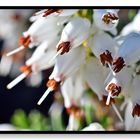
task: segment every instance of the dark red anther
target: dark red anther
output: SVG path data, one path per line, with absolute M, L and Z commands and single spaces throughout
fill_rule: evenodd
M 123 58 L 121 57 L 119 57 L 119 58 L 114 61 L 116 62 L 113 62 L 113 70 L 115 73 L 119 73 L 117 72 L 121 71 L 121 69 L 125 66 L 125 62 Z
M 57 53 L 59 51 L 61 51 L 60 55 L 63 55 L 64 53 L 68 53 L 70 49 L 71 45 L 70 46 L 70 42 L 64 42 L 60 43 L 57 49 Z
M 22 72 L 26 74 L 27 75 L 31 74 L 32 72 L 31 66 L 30 66 L 24 65 L 26 66 L 23 66 L 20 68 Z
M 59 87 L 61 83 L 61 81 L 58 82 L 54 79 L 50 79 L 47 83 L 47 87 L 52 88 L 52 90 L 57 90 Z
M 30 35 L 26 36 L 28 37 L 20 37 L 19 42 L 19 46 L 25 46 L 23 47 L 27 48 L 31 42 Z
M 100 55 L 100 60 L 103 65 L 106 65 L 104 64 L 109 63 L 111 65 L 112 65 L 113 59 L 111 53 L 111 51 L 110 53 L 107 49 L 105 52 Z
M 104 15 L 102 19 L 104 22 L 104 23 L 108 24 L 113 20 L 118 20 L 119 18 L 114 14 L 108 13 Z
M 113 96 L 118 96 L 119 95 L 121 91 L 121 87 L 116 85 L 117 84 L 112 83 L 108 86 L 107 90 L 112 93 L 110 94 Z

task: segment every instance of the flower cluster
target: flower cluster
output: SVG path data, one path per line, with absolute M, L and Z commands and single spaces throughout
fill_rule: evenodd
M 127 122 L 127 118 L 130 117 L 133 123 L 135 118 L 139 120 L 140 112 L 140 97 L 139 92 L 140 88 L 139 84 L 140 80 L 139 72 L 140 48 L 139 46 L 140 42 L 140 34 L 137 30 L 137 26 L 138 20 L 136 19 L 131 23 L 125 27 L 119 35 L 118 34 L 117 26 L 119 22 L 118 9 L 97 9 L 91 10 L 91 17 L 86 16 L 87 13 L 82 12 L 78 9 L 71 10 L 65 9 L 46 9 L 35 13 L 30 19 L 32 23 L 28 30 L 23 33 L 19 40 L 19 47 L 16 49 L 7 53 L 7 56 L 14 56 L 22 51 L 24 55 L 26 50 L 35 48 L 35 50 L 30 58 L 26 60 L 25 65 L 21 67 L 22 74 L 20 75 L 10 83 L 7 86 L 8 90 L 12 88 L 22 80 L 33 75 L 34 77 L 41 73 L 41 71 L 48 69 L 54 66 L 53 70 L 46 85 L 46 91 L 37 103 L 39 106 L 51 92 L 60 90 L 64 99 L 64 105 L 70 117 L 67 129 L 70 130 L 76 130 L 77 126 L 75 121 L 77 118 L 83 119 L 84 115 L 82 108 L 87 102 L 83 97 L 85 93 L 84 91 L 88 88 L 92 89 L 100 101 L 106 106 L 112 107 L 121 121 L 124 121 L 115 104 L 115 99 L 123 96 L 125 100 L 123 106 L 128 105 L 126 111 L 126 129 L 130 129 Z M 97 123 L 88 126 L 95 130 L 95 128 L 102 130 L 104 129 Z M 13 17 L 14 21 L 19 20 L 18 14 L 17 16 Z M 91 128 L 86 128 L 83 130 L 88 130 Z M 9 36 L 13 34 L 12 30 Z M 25 24 L 22 21 L 20 23 Z M 22 20 L 24 19 L 24 14 Z

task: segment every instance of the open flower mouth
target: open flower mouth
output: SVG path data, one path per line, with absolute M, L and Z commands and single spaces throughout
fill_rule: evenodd
M 108 13 L 104 15 L 102 19 L 104 23 L 108 25 L 111 21 L 112 24 L 115 24 L 116 21 L 120 19 L 114 14 L 112 13 Z
M 32 69 L 31 66 L 28 66 L 26 65 L 21 67 L 21 71 L 27 75 L 31 74 L 32 73 Z
M 47 87 L 52 89 L 53 91 L 58 89 L 60 85 L 61 81 L 57 82 L 55 79 L 50 79 L 47 83 Z
M 117 58 L 115 62 L 113 62 L 113 70 L 115 73 L 119 73 L 117 72 L 121 71 L 121 69 L 125 66 L 125 62 L 123 58 L 121 57 L 118 58 L 118 60 Z
M 113 59 L 111 53 L 111 51 L 110 53 L 107 49 L 105 52 L 100 55 L 100 60 L 103 65 L 110 63 L 108 64 L 112 65 Z
M 21 37 L 19 40 L 19 46 L 25 46 L 23 47 L 27 48 L 31 42 L 30 35 L 26 36 L 28 37 Z
M 133 110 L 132 114 L 134 118 L 135 115 L 139 117 L 140 115 L 140 105 L 138 104 L 136 104 L 133 109 Z
M 121 91 L 121 87 L 116 85 L 117 84 L 112 83 L 108 86 L 107 90 L 112 93 L 110 94 L 113 96 L 118 96 L 119 95 Z
M 70 51 L 70 46 L 71 48 L 70 42 L 63 42 L 60 44 L 59 45 L 57 49 L 57 53 L 58 52 L 60 51 L 60 55 L 64 55 L 62 54 L 67 53 Z

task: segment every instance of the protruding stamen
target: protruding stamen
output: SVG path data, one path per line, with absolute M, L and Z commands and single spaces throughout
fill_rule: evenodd
M 31 67 L 32 66 L 28 66 L 24 65 L 26 66 L 21 67 L 21 71 L 24 72 L 20 75 L 10 83 L 7 85 L 7 88 L 10 89 L 12 88 L 20 82 L 25 78 L 32 72 Z
M 119 73 L 117 72 L 121 71 L 121 69 L 125 66 L 125 62 L 123 58 L 121 57 L 118 58 L 118 60 L 117 58 L 115 62 L 113 62 L 113 70 L 115 73 Z
M 108 96 L 103 95 L 102 100 L 103 105 L 106 105 L 107 98 Z M 114 97 L 113 99 L 111 96 L 109 104 L 106 106 L 109 106 L 113 103 L 115 103 Z
M 109 24 L 111 22 L 113 24 L 115 24 L 115 20 L 116 22 L 119 18 L 114 14 L 108 13 L 104 15 L 102 19 L 104 22 L 104 23 Z
M 32 71 L 32 70 L 31 66 L 29 66 L 25 65 L 21 67 L 20 70 L 27 75 L 29 75 Z
M 120 113 L 115 105 L 115 104 L 112 103 L 112 106 L 117 115 L 121 122 L 123 122 L 123 119 Z
M 24 46 L 20 46 L 20 47 L 6 54 L 6 56 L 10 56 L 18 52 L 22 51 L 25 47 Z
M 20 75 L 10 83 L 7 85 L 7 89 L 11 89 L 21 81 L 28 76 L 24 73 L 23 73 Z
M 49 64 L 51 64 L 55 59 L 58 55 L 63 55 L 65 53 L 69 52 L 70 48 L 70 42 L 63 42 L 60 44 L 59 45 L 57 49 L 57 52 L 53 57 L 48 63 Z
M 23 50 L 23 49 L 28 47 L 31 42 L 30 37 L 30 35 L 26 36 L 28 37 L 21 37 L 19 40 L 19 45 L 20 47 L 16 49 L 11 52 L 10 52 L 6 55 L 8 56 L 12 55 L 18 52 Z
M 110 104 L 111 92 L 109 92 L 106 102 L 106 105 L 109 105 Z
M 140 105 L 138 104 L 136 104 L 133 109 L 132 115 L 134 118 L 135 115 L 139 117 L 140 115 Z
M 41 104 L 45 99 L 52 90 L 51 88 L 48 88 L 40 99 L 37 104 L 40 105 L 41 105 Z
M 37 104 L 40 105 L 51 91 L 57 90 L 60 85 L 61 81 L 59 82 L 55 81 L 57 80 L 51 79 L 47 82 L 47 86 L 48 88 L 41 98 Z

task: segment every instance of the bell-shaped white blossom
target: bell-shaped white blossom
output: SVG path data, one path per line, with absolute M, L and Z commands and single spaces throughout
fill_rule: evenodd
M 58 58 L 56 60 L 53 72 L 52 73 L 49 78 L 49 79 L 53 79 L 53 78 L 57 81 L 61 81 L 61 79 L 63 79 L 64 77 L 64 79 L 69 77 L 72 73 L 76 72 L 83 63 L 83 62 L 85 58 L 85 49 L 81 48 L 83 47 L 77 47 L 79 48 L 74 48 L 76 49 L 72 50 L 67 54 L 65 54 L 61 56 L 62 55 L 58 56 Z
M 89 45 L 90 45 L 92 51 L 95 55 L 96 57 L 100 59 L 100 60 L 103 65 L 108 64 L 110 64 L 111 65 L 113 61 L 114 58 L 113 58 L 116 53 L 118 49 L 118 45 L 116 41 L 108 34 L 104 32 L 100 31 L 96 33 L 91 40 Z
M 60 41 L 59 42 L 56 47 L 57 47 L 57 50 L 59 54 L 63 54 L 69 52 L 70 49 L 73 48 L 77 47 L 83 43 L 89 36 L 90 26 L 90 21 L 86 19 L 80 18 L 76 18 L 74 19 L 67 24 L 64 28 L 62 32 Z
M 30 27 L 27 31 L 23 33 L 23 37 L 20 38 L 19 43 L 20 47 L 17 49 L 7 54 L 8 56 L 18 52 L 22 50 L 27 47 L 32 47 L 36 45 L 38 45 L 45 40 L 51 39 L 56 37 L 61 29 L 61 26 L 58 26 L 56 20 L 57 22 L 57 18 L 51 17 L 46 19 L 44 18 L 40 18 L 30 26 Z
M 78 12 L 79 9 L 69 9 L 71 10 L 67 9 L 46 9 L 42 10 L 38 12 L 37 12 L 29 19 L 32 21 L 34 21 L 40 18 L 41 17 L 55 16 L 64 17 L 71 16 L 77 12 Z
M 120 71 L 124 66 L 131 65 L 136 62 L 140 59 L 140 46 L 139 48 L 140 40 L 140 34 L 135 32 L 133 32 L 126 36 L 126 38 L 125 38 L 123 43 L 122 44 L 115 57 L 115 61 L 113 63 L 113 69 L 115 73 L 116 71 L 116 73 Z
M 53 54 L 54 56 L 56 53 L 57 52 L 53 49 L 49 49 L 51 50 L 46 50 L 46 52 L 44 51 L 43 57 L 42 55 L 39 59 L 39 56 L 36 60 L 35 56 L 33 60 L 31 58 L 30 60 L 32 61 L 27 61 L 26 63 L 28 64 L 22 67 L 23 68 L 22 72 L 24 72 L 20 75 L 6 86 L 8 87 L 6 88 L 10 89 L 12 88 L 28 76 L 32 73 L 37 74 L 37 73 L 49 68 L 54 65 L 54 62 L 52 62 L 48 64 L 48 63 L 51 59 Z
M 119 19 L 118 16 L 118 10 L 115 10 L 111 9 L 113 10 L 105 9 L 100 9 L 98 10 L 94 10 L 93 19 L 97 27 L 102 30 L 109 31 L 115 28 L 118 24 Z
M 52 73 L 49 78 L 50 80 L 49 79 L 47 86 L 48 84 L 48 88 L 41 98 L 38 103 L 39 106 L 48 95 L 51 91 L 55 90 L 60 86 L 61 82 L 65 82 L 63 81 L 67 78 L 79 69 L 79 68 L 82 64 L 85 58 L 85 50 L 81 47 L 79 47 L 71 51 L 67 54 L 62 55 L 58 56 L 58 58 L 56 60 L 54 68 Z M 77 57 L 78 55 L 78 59 Z

